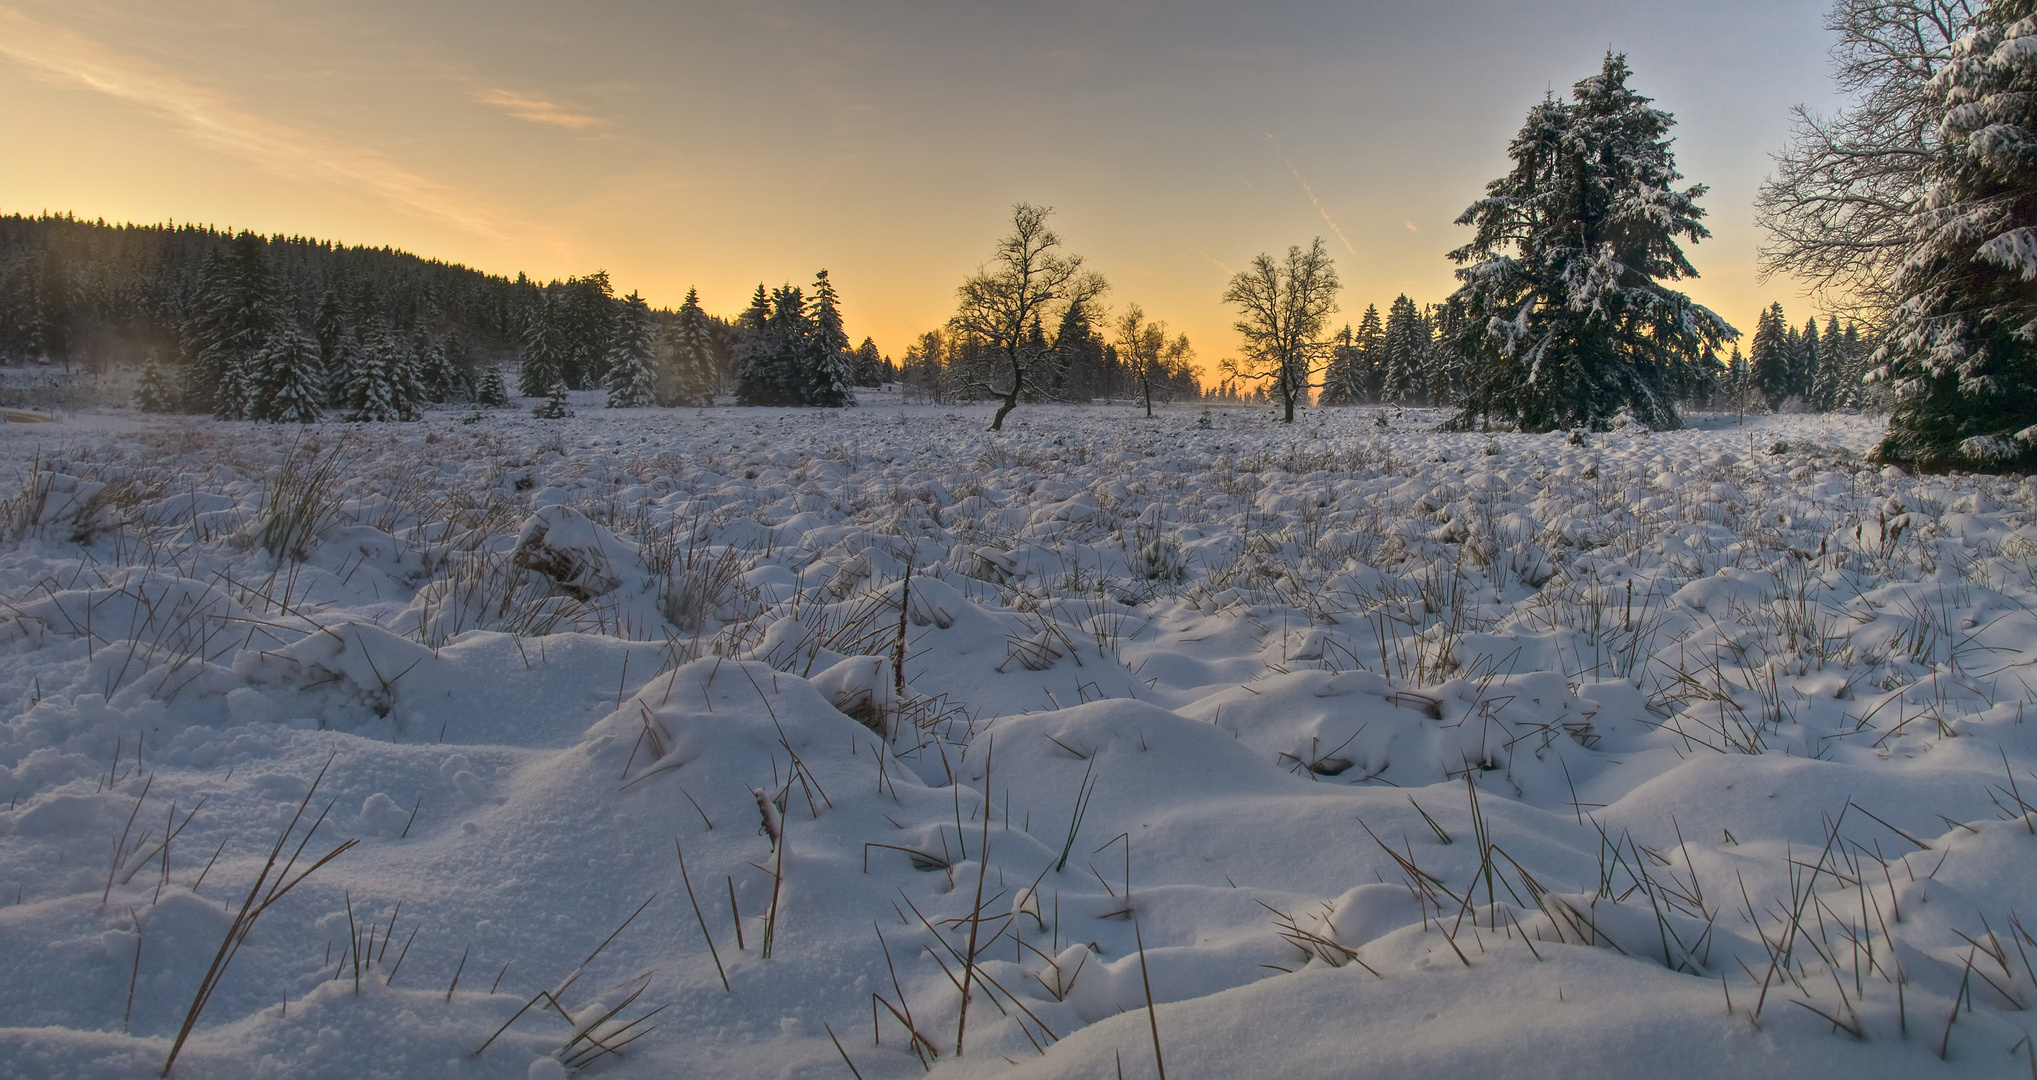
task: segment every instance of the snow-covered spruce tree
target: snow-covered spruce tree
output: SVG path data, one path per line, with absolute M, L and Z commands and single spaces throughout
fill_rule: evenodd
M 588 389 L 605 385 L 608 352 L 617 306 L 608 274 L 605 270 L 583 277 L 573 278 L 546 291 L 558 293 L 553 312 L 555 326 L 560 330 L 564 374 L 570 389 Z
M 806 314 L 804 295 L 801 289 L 787 284 L 764 293 L 761 287 L 751 309 L 744 314 L 743 323 L 757 325 L 758 329 L 744 332 L 737 397 L 739 404 L 763 406 L 795 406 L 807 403 L 808 376 L 806 363 L 811 326 Z M 764 305 L 761 317 L 755 314 L 759 301 Z
M 805 404 L 821 407 L 841 407 L 855 405 L 854 378 L 849 340 L 843 327 L 838 295 L 826 270 L 817 271 L 813 295 L 807 307 L 807 332 L 804 336 L 801 362 Z
M 1412 300 L 1401 293 L 1390 306 L 1381 343 L 1382 366 L 1380 400 L 1394 404 L 1427 403 L 1427 368 L 1431 359 L 1429 328 Z
M 647 303 L 633 291 L 619 303 L 612 325 L 605 383 L 607 408 L 638 408 L 655 404 L 655 386 L 651 315 Z
M 1989 4 L 1974 31 L 1953 44 L 1950 59 L 1928 85 L 1928 100 L 1938 139 L 1924 171 L 1926 189 L 1905 226 L 1906 255 L 1892 285 L 1896 303 L 1873 376 L 1894 388 L 1889 429 L 1877 453 L 1884 460 L 1930 468 L 2018 469 L 2037 466 L 2037 286 L 2037 103 L 2037 24 L 2031 0 Z
M 179 396 L 172 380 L 159 362 L 152 350 L 145 359 L 139 375 L 135 399 L 135 407 L 145 413 L 168 413 L 176 410 Z
M 359 361 L 350 381 L 347 420 L 358 422 L 382 422 L 414 420 L 418 418 L 417 406 L 421 393 L 416 384 L 412 363 L 400 346 L 392 340 L 385 327 L 372 326 L 366 330 Z
M 435 337 L 424 339 L 414 353 L 418 359 L 418 374 L 425 401 L 441 404 L 451 402 L 466 394 L 468 378 L 445 340 Z
M 276 286 L 268 267 L 265 238 L 243 231 L 220 253 L 208 256 L 200 271 L 192 314 L 184 326 L 185 347 L 192 360 L 187 369 L 187 406 L 225 420 L 246 417 L 252 386 L 250 375 L 256 354 L 265 347 L 276 319 Z
M 1813 317 L 1805 325 L 1799 336 L 1800 361 L 1805 365 L 1806 401 L 1810 409 L 1816 412 L 1828 412 L 1834 407 L 1837 389 L 1836 383 L 1837 371 L 1833 363 L 1839 358 L 1823 340 L 1816 321 Z
M 674 316 L 665 335 L 657 375 L 657 394 L 659 403 L 663 405 L 701 407 L 711 404 L 718 382 L 714 361 L 708 320 L 698 301 L 697 290 L 689 288 L 684 301 Z
M 334 370 L 337 347 L 346 325 L 345 311 L 336 291 L 329 284 L 321 293 L 313 315 L 312 328 L 318 344 L 320 361 L 328 373 Z
M 1747 363 L 1736 343 L 1725 366 L 1715 399 L 1718 407 L 1729 411 L 1744 412 L 1751 395 L 1751 380 Z
M 416 420 L 422 418 L 422 409 L 430 399 L 426 389 L 424 375 L 424 359 L 416 350 L 392 334 L 388 339 L 398 355 L 395 369 L 399 401 L 406 420 Z
M 527 397 L 548 395 L 554 385 L 567 377 L 568 335 L 564 319 L 563 302 L 552 291 L 539 291 L 528 309 L 522 336 L 518 386 L 520 394 Z
M 279 327 L 257 358 L 250 411 L 250 418 L 277 422 L 314 423 L 322 418 L 326 390 L 317 339 L 292 321 Z
M 1700 361 L 1706 351 L 1738 335 L 1722 318 L 1661 283 L 1697 275 L 1676 241 L 1708 237 L 1696 201 L 1706 190 L 1700 184 L 1680 191 L 1667 132 L 1674 120 L 1625 85 L 1630 75 L 1624 56 L 1608 52 L 1601 72 L 1576 84 L 1571 103 L 1550 98 L 1532 108 L 1508 151 L 1516 166 L 1457 220 L 1478 230 L 1473 242 L 1451 253 L 1461 285 L 1452 298 L 1468 320 L 1461 346 L 1472 366 L 1460 426 L 1503 425 L 1538 431 L 1577 426 L 1605 428 L 1623 411 L 1653 428 L 1673 428 L 1681 422 L 1673 399 L 1682 365 Z
M 1781 306 L 1778 301 L 1762 312 L 1757 321 L 1749 352 L 1749 376 L 1754 387 L 1758 388 L 1769 410 L 1778 409 L 1793 391 L 1788 327 Z
M 1430 358 L 1426 366 L 1428 373 L 1428 404 L 1432 406 L 1453 405 L 1461 402 L 1466 384 L 1466 361 L 1460 347 L 1464 329 L 1462 311 L 1446 303 L 1428 306 L 1423 315 L 1430 327 Z
M 783 398 L 783 383 L 776 368 L 779 357 L 775 348 L 772 330 L 772 294 L 759 282 L 750 304 L 738 318 L 735 327 L 734 359 L 736 370 L 736 399 L 739 406 L 788 405 Z
M 500 407 L 507 404 L 509 395 L 507 385 L 499 365 L 490 363 L 484 369 L 475 396 L 476 404 L 489 407 Z
M 326 406 L 345 410 L 348 406 L 356 372 L 361 365 L 364 352 L 358 335 L 350 328 L 341 331 L 325 370 Z
M 853 353 L 851 366 L 853 383 L 856 387 L 875 388 L 883 386 L 887 372 L 884 358 L 871 337 L 866 337 Z
M 1362 401 L 1377 401 L 1380 395 L 1382 368 L 1382 350 L 1384 335 L 1383 321 L 1375 305 L 1368 304 L 1354 333 L 1353 346 L 1356 351 L 1353 369 L 1357 393 Z
M 572 412 L 568 405 L 568 388 L 563 376 L 554 382 L 544 401 L 535 406 L 532 411 L 533 416 L 543 419 L 563 419 L 571 416 Z
M 1353 342 L 1352 328 L 1347 323 L 1333 340 L 1330 357 L 1325 367 L 1318 404 L 1325 407 L 1350 406 L 1360 401 L 1357 385 L 1357 350 Z
M 1836 315 L 1829 318 L 1823 339 L 1827 353 L 1831 355 L 1836 369 L 1834 408 L 1865 408 L 1872 404 L 1874 397 L 1865 380 L 1870 367 L 1868 361 L 1874 350 L 1863 341 L 1856 324 L 1848 323 L 1842 330 Z
M 1079 301 L 1068 305 L 1062 313 L 1048 358 L 1036 375 L 1042 395 L 1052 400 L 1084 402 L 1111 396 L 1110 371 L 1106 364 L 1105 342 L 1098 336 L 1093 320 L 1092 304 Z

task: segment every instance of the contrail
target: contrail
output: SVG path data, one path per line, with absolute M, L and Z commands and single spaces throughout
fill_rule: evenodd
M 1310 202 L 1331 230 L 1352 254 L 1356 254 L 1354 247 L 1322 204 L 1311 187 L 1288 158 L 1276 138 L 1269 133 L 1262 133 L 1275 148 L 1283 163 L 1301 186 Z
M 1199 255 L 1200 255 L 1223 271 L 1226 275 L 1235 276 L 1235 271 L 1225 263 L 1204 251 L 1200 249 L 1195 249 Z
M 16 9 L 0 6 L 0 53 L 51 80 L 78 84 L 169 117 L 192 135 L 271 172 L 282 175 L 318 179 L 373 193 L 394 205 L 429 218 L 445 221 L 498 241 L 525 239 L 549 231 L 476 206 L 471 198 L 445 184 L 408 171 L 373 150 L 327 138 L 251 114 L 175 74 L 65 28 L 36 21 Z

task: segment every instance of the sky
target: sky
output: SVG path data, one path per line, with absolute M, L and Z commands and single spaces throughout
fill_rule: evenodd
M 1205 367 L 1237 351 L 1234 316 L 1220 301 L 1229 275 L 1257 255 L 1323 237 L 1345 285 L 1339 323 L 1405 293 L 1428 304 L 1454 288 L 1448 252 L 1469 238 L 1455 220 L 1508 165 L 1504 149 L 1533 103 L 1595 72 L 1608 48 L 1628 54 L 1635 88 L 1675 116 L 1675 154 L 1688 182 L 1703 183 L 1712 238 L 1686 250 L 1703 276 L 1684 288 L 1745 330 L 1776 299 L 1800 322 L 1812 309 L 1793 280 L 1759 280 L 1753 198 L 1786 139 L 1791 105 L 1833 108 L 1824 0 L 1358 0 L 971 2 L 952 0 L 582 0 L 576 4 L 464 0 L 0 0 L 0 212 L 64 212 L 111 221 L 195 222 L 396 247 L 494 272 L 548 279 L 606 269 L 619 288 L 674 307 L 693 286 L 710 312 L 734 314 L 759 282 L 807 284 L 824 267 L 841 292 L 849 332 L 894 355 L 954 312 L 955 287 L 985 260 L 1019 200 L 1049 206 L 1064 245 L 1109 279 L 1113 311 L 1131 303 L 1189 335 Z

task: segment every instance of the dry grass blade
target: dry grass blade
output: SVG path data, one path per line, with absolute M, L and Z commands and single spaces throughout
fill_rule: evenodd
M 831 1027 L 824 1022 L 824 1027 L 827 1031 L 835 1047 L 856 1080 L 862 1080 L 861 1075 L 833 1032 Z
M 1092 778 L 1094 758 L 1090 758 L 1073 805 L 1070 822 L 1060 856 L 1054 868 L 1057 873 L 1062 871 L 1071 852 L 1094 789 Z
M 1160 1080 L 1165 1080 L 1166 1076 L 1160 1036 L 1157 1027 L 1157 1015 L 1153 999 L 1143 942 L 1139 927 L 1135 919 L 1134 926 L 1143 988 L 1147 1006 L 1157 1072 Z
M 270 852 L 262 870 L 252 885 L 197 990 L 159 1076 L 168 1076 L 211 996 L 241 944 L 259 917 L 304 879 L 358 843 L 354 838 L 343 841 L 295 878 L 286 880 L 299 855 L 325 817 L 324 812 L 305 834 L 289 861 L 278 872 L 277 860 L 319 787 L 335 755 L 335 751 L 322 768 Z
M 682 848 L 675 837 L 675 847 L 684 885 L 701 930 L 726 992 L 732 992 L 724 969 L 700 908 L 685 867 Z
M 478 1057 L 528 1010 L 544 1000 L 570 1022 L 570 1014 L 559 1003 L 558 998 L 579 979 L 588 967 L 656 898 L 655 894 L 648 898 L 563 979 L 556 987 L 549 991 L 542 990 L 532 997 L 477 1049 L 470 1056 Z
M 257 537 L 258 544 L 272 557 L 284 561 L 303 561 L 317 535 L 338 516 L 340 499 L 336 484 L 345 462 L 342 457 L 347 442 L 344 436 L 321 456 L 316 442 L 307 438 L 292 445 L 283 458 L 276 479 L 268 493 L 267 507 Z

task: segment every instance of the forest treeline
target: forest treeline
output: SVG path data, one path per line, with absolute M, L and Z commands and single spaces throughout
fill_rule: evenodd
M 1685 183 L 1671 150 L 1673 118 L 1632 87 L 1626 56 L 1609 50 L 1599 71 L 1532 105 L 1505 151 L 1511 164 L 1457 220 L 1472 236 L 1450 253 L 1458 288 L 1436 304 L 1401 296 L 1351 318 L 1323 240 L 1256 256 L 1219 297 L 1236 314 L 1237 352 L 1202 370 L 1189 339 L 1122 297 L 1048 226 L 1051 209 L 1020 202 L 987 260 L 957 286 L 954 315 L 911 341 L 895 366 L 868 337 L 852 347 L 837 286 L 823 269 L 808 286 L 758 287 L 746 309 L 726 318 L 703 312 L 695 295 L 669 311 L 617 292 L 604 272 L 553 282 L 500 277 L 395 251 L 189 226 L 113 226 L 61 216 L 0 218 L 0 361 L 103 366 L 143 359 L 142 406 L 267 419 L 404 419 L 431 401 L 505 402 L 513 387 L 557 416 L 571 390 L 605 389 L 608 404 L 850 406 L 858 388 L 899 380 L 909 399 L 996 402 L 993 429 L 1026 401 L 1266 400 L 1290 423 L 1300 406 L 1372 403 L 1443 406 L 1458 430 L 1676 428 L 1686 408 L 1770 411 L 1885 408 L 1890 419 L 1880 458 L 1930 468 L 2037 469 L 2037 154 L 2037 0 L 1836 0 L 1827 20 L 1846 106 L 1829 116 L 1798 109 L 1790 142 L 1758 198 L 1765 268 L 1808 281 L 1827 316 L 1797 325 L 1773 303 L 1744 332 L 1675 287 L 1698 273 L 1684 249 L 1707 238 L 1704 185 Z
M 95 372 L 117 366 L 141 366 L 143 408 L 264 419 L 311 419 L 331 409 L 358 419 L 404 419 L 430 403 L 502 403 L 513 389 L 534 397 L 604 387 L 615 404 L 703 404 L 738 387 L 773 403 L 841 404 L 855 385 L 875 386 L 896 375 L 869 339 L 851 349 L 842 330 L 838 302 L 822 271 L 810 305 L 800 288 L 788 285 L 734 320 L 705 313 L 692 293 L 678 309 L 653 309 L 636 294 L 618 296 L 606 272 L 547 282 L 499 276 L 390 249 L 350 246 L 299 236 L 265 236 L 195 225 L 118 225 L 66 215 L 0 216 L 0 363 L 65 365 Z M 824 392 L 783 374 L 799 365 L 829 365 L 829 388 Z
M 655 309 L 633 294 L 618 297 L 606 272 L 549 282 L 499 276 L 386 248 L 351 247 L 304 237 L 237 233 L 196 225 L 114 225 L 62 215 L 0 217 L 0 361 L 82 367 L 153 364 L 142 391 L 147 408 L 295 419 L 329 410 L 370 418 L 400 418 L 429 403 L 503 403 L 511 392 L 546 399 L 556 390 L 609 389 L 619 404 L 708 405 L 719 395 L 745 405 L 844 405 L 857 389 L 897 381 L 910 399 L 951 402 L 996 396 L 983 377 L 997 349 L 986 335 L 946 326 L 920 334 L 895 364 L 868 338 L 850 347 L 837 292 L 823 270 L 811 288 L 759 285 L 747 308 L 731 317 L 705 313 L 693 293 L 676 309 Z M 1190 342 L 1132 305 L 1116 315 L 1094 294 L 1060 308 L 1050 331 L 1039 317 L 1026 324 L 1022 350 L 1039 367 L 1026 401 L 1269 401 L 1268 385 L 1225 371 L 1205 381 Z M 1303 402 L 1454 407 L 1465 395 L 1472 361 L 1460 346 L 1464 319 L 1449 304 L 1419 304 L 1403 294 L 1336 332 Z M 1815 410 L 1873 405 L 1862 376 L 1873 344 L 1852 324 L 1790 326 L 1778 305 L 1760 314 L 1750 353 L 1697 369 L 1679 397 L 1704 408 Z

